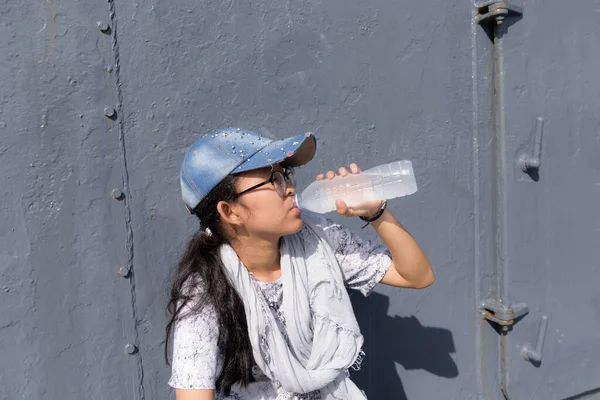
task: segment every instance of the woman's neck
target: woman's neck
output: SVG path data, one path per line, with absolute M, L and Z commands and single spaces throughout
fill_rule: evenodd
M 233 244 L 232 242 L 232 247 L 244 265 L 254 276 L 258 281 L 273 281 L 279 279 L 281 275 L 280 259 L 279 240 L 275 241 L 253 238 L 250 241 L 250 238 L 239 237 Z

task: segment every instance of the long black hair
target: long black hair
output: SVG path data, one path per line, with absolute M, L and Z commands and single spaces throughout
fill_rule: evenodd
M 197 314 L 207 305 L 215 308 L 218 319 L 220 335 L 225 344 L 223 368 L 216 384 L 217 389 L 229 394 L 233 384 L 238 383 L 244 386 L 253 381 L 252 368 L 254 361 L 243 303 L 240 297 L 226 276 L 219 251 L 220 246 L 227 241 L 217 209 L 218 201 L 234 201 L 236 176 L 229 175 L 214 188 L 202 200 L 193 212 L 199 219 L 201 224 L 198 231 L 191 239 L 174 272 L 167 309 L 169 321 L 166 327 L 166 337 L 164 350 L 165 360 L 169 366 L 169 346 L 173 329 L 176 322 L 183 317 L 180 312 L 192 300 L 191 313 Z M 201 285 L 201 290 L 190 293 L 188 286 L 194 287 Z M 210 234 L 206 232 L 206 228 L 210 229 Z

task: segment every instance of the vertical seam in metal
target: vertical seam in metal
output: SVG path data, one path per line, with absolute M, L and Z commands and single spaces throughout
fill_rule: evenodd
M 480 299 L 481 290 L 480 273 L 481 250 L 480 241 L 480 194 L 479 151 L 478 128 L 479 109 L 478 104 L 477 65 L 477 30 L 478 24 L 475 18 L 471 18 L 471 46 L 472 68 L 472 102 L 473 146 L 473 186 L 474 208 L 474 280 L 475 284 L 474 293 L 476 303 L 474 309 L 476 310 L 474 319 L 476 339 L 475 344 L 476 372 L 478 397 L 483 399 L 483 378 L 482 374 L 483 360 L 481 352 L 482 347 L 482 328 L 478 310 Z M 472 5 L 475 7 L 475 0 Z
M 134 344 L 139 349 L 136 357 L 138 388 L 137 392 L 139 400 L 144 400 L 145 396 L 143 384 L 143 365 L 139 342 L 139 335 L 137 319 L 136 286 L 135 281 L 136 277 L 133 265 L 134 252 L 133 231 L 131 220 L 131 194 L 129 184 L 129 175 L 126 154 L 125 137 L 124 112 L 122 86 L 120 78 L 120 62 L 119 45 L 117 37 L 117 21 L 115 0 L 108 0 L 109 6 L 110 17 L 112 28 L 112 46 L 114 62 L 114 70 L 117 98 L 117 120 L 119 132 L 119 140 L 120 144 L 119 148 L 122 170 L 122 178 L 124 198 L 124 212 L 126 231 L 126 250 L 128 258 L 127 265 L 132 273 L 129 280 L 130 284 L 131 304 L 133 323 Z

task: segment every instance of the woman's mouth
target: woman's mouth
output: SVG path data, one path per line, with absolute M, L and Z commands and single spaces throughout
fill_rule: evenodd
M 296 200 L 294 197 L 293 204 L 291 210 L 291 211 L 295 213 L 300 214 L 302 213 L 302 211 L 297 205 Z
M 293 208 L 292 208 L 291 212 L 299 215 L 302 213 L 302 210 L 296 207 L 295 207 Z

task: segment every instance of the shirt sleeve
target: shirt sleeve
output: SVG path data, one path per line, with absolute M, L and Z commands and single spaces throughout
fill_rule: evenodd
M 387 248 L 372 241 L 361 238 L 350 230 L 340 225 L 325 217 L 320 216 L 317 220 L 318 225 L 323 229 L 330 244 L 341 267 L 346 286 L 352 289 L 360 291 L 364 296 L 368 296 L 374 288 L 382 279 L 391 265 L 391 256 Z
M 219 350 L 219 327 L 216 312 L 212 306 L 207 305 L 196 315 L 191 312 L 192 305 L 188 304 L 182 311 L 182 318 L 174 324 L 173 338 L 172 373 L 168 385 L 174 388 L 187 389 L 215 389 L 217 378 L 220 373 L 222 361 Z

